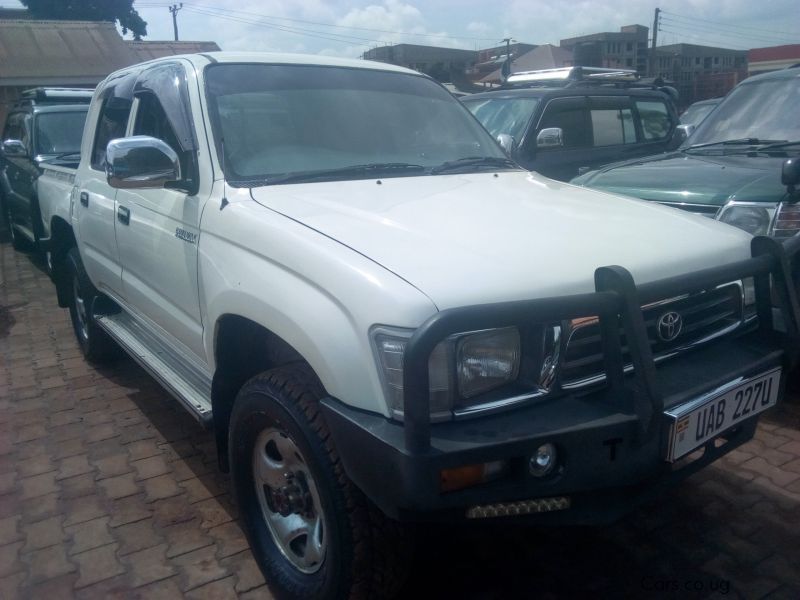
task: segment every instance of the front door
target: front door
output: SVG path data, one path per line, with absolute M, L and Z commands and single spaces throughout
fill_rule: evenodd
M 200 197 L 175 189 L 118 189 L 116 197 L 116 222 L 117 240 L 122 266 L 122 278 L 124 293 L 129 304 L 136 312 L 161 329 L 199 358 L 204 357 L 198 283 L 198 243 L 201 213 L 204 202 Z M 182 159 L 182 169 L 191 170 L 192 154 L 184 149 L 164 108 L 162 93 L 170 93 L 162 88 L 158 96 L 150 91 L 137 92 L 134 106 L 133 123 L 128 135 L 142 135 L 158 138 L 171 146 Z M 187 98 L 178 98 L 178 102 L 186 102 Z

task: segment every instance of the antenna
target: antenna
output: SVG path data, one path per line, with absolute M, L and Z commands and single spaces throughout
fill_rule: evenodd
M 223 186 L 223 196 L 221 201 L 220 210 L 221 212 L 229 203 L 227 198 L 226 185 L 225 160 L 225 147 L 224 136 L 221 139 L 221 163 Z

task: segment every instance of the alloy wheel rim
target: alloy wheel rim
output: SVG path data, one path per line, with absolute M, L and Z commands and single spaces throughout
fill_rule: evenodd
M 316 482 L 298 446 L 285 432 L 273 427 L 265 428 L 258 436 L 253 451 L 253 476 L 256 493 L 263 518 L 278 549 L 294 568 L 305 574 L 316 573 L 323 564 L 327 548 L 327 527 Z

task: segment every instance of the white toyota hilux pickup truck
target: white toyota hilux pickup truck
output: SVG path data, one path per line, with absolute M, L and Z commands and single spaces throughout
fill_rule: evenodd
M 77 339 L 87 359 L 102 362 L 122 347 L 215 434 L 221 468 L 228 470 L 256 560 L 276 593 L 292 597 L 372 597 L 397 589 L 408 521 L 514 519 L 570 524 L 611 520 L 753 437 L 759 414 L 779 401 L 797 346 L 798 305 L 793 277 L 798 241 L 778 243 L 693 214 L 571 186 L 518 168 L 463 106 L 435 81 L 414 71 L 373 62 L 290 55 L 213 53 L 160 59 L 115 72 L 99 85 L 91 103 L 76 173 L 59 174 L 65 210 L 49 209 L 48 240 L 60 305 L 69 307 Z

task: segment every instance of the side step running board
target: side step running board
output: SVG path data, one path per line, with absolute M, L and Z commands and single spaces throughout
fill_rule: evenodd
M 95 320 L 122 348 L 169 392 L 199 421 L 206 426 L 210 426 L 212 417 L 211 404 L 211 381 L 208 377 L 177 357 L 175 353 L 149 331 L 124 311 L 109 315 L 96 315 Z

